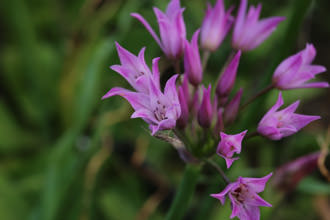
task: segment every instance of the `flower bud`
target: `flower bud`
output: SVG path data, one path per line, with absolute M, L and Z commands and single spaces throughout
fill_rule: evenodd
M 209 85 L 208 89 L 204 88 L 203 91 L 203 97 L 202 102 L 199 109 L 198 114 L 198 121 L 202 128 L 208 128 L 211 126 L 213 114 L 213 107 L 211 101 L 211 85 Z
M 198 29 L 193 35 L 191 43 L 189 43 L 186 39 L 185 43 L 184 64 L 185 73 L 187 74 L 189 81 L 192 85 L 197 86 L 201 83 L 202 79 L 202 66 L 199 52 L 198 43 L 198 36 L 200 31 Z
M 241 54 L 241 51 L 238 51 L 234 57 L 224 71 L 220 77 L 219 81 L 217 85 L 216 92 L 218 96 L 220 99 L 224 99 L 227 98 L 231 91 L 234 85 L 236 77 L 236 75 L 238 67 Z
M 244 89 L 240 89 L 234 97 L 229 103 L 226 107 L 225 110 L 224 115 L 224 119 L 225 123 L 232 123 L 236 118 L 239 108 L 241 98 L 243 90 Z
M 219 46 L 222 42 L 227 34 L 233 22 L 233 19 L 230 14 L 232 10 L 232 8 L 226 12 L 223 0 L 218 0 L 213 9 L 209 3 L 201 28 L 201 45 L 203 49 L 210 51 L 215 51 Z

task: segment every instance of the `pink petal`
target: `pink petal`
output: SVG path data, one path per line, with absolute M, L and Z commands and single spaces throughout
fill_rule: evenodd
M 139 14 L 137 13 L 131 13 L 131 16 L 135 18 L 141 22 L 149 32 L 151 35 L 155 40 L 159 46 L 163 49 L 163 47 L 158 36 L 157 35 L 146 20 Z
M 142 108 L 149 108 L 149 96 L 143 93 L 132 92 L 132 91 L 118 87 L 114 87 L 116 88 L 113 88 L 102 97 L 102 99 L 104 99 L 117 95 L 121 96 L 127 100 L 132 106 L 135 110 Z
M 244 27 L 245 17 L 247 5 L 247 0 L 241 0 L 237 15 L 235 24 L 233 32 L 233 43 L 235 44 L 240 40 L 241 34 L 243 30 Z
M 242 182 L 248 184 L 251 189 L 252 190 L 257 193 L 264 191 L 265 185 L 270 178 L 271 178 L 272 174 L 272 173 L 269 174 L 261 178 L 242 178 Z

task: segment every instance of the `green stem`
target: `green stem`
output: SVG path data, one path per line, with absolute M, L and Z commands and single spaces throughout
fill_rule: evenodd
M 210 52 L 205 50 L 203 53 L 202 60 L 202 65 L 203 71 L 204 71 L 207 65 L 208 60 L 210 56 Z
M 167 212 L 166 220 L 179 220 L 183 218 L 190 201 L 194 193 L 197 182 L 200 172 L 201 166 L 192 165 L 187 163 L 183 177 L 176 195 L 168 213 Z
M 271 84 L 265 88 L 252 97 L 247 101 L 245 101 L 247 102 L 243 104 L 240 110 L 241 112 L 244 109 L 251 103 L 259 97 L 265 94 L 270 91 L 275 87 L 273 86 L 275 85 Z

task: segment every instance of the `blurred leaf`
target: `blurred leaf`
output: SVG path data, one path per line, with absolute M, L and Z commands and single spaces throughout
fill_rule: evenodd
M 0 99 L 0 139 L 1 140 L 0 145 L 0 153 L 6 153 L 14 151 L 16 151 L 19 149 L 30 147 L 31 145 L 36 143 L 36 140 L 34 136 L 28 131 L 23 130 L 19 125 L 18 123 L 3 101 Z
M 302 180 L 298 186 L 298 190 L 299 190 L 305 193 L 316 194 L 325 194 L 330 195 L 330 184 L 319 180 L 312 177 L 308 177 L 303 180 Z

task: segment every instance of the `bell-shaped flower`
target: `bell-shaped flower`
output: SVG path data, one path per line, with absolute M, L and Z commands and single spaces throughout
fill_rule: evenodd
M 285 19 L 284 17 L 272 17 L 264 19 L 259 20 L 261 9 L 261 3 L 256 8 L 251 5 L 248 12 L 246 16 L 247 3 L 248 4 L 247 0 L 241 0 L 240 6 L 238 12 L 235 23 L 234 28 L 232 40 L 232 45 L 235 49 L 239 49 L 243 51 L 248 51 L 252 50 L 261 44 L 276 28 L 279 23 Z
M 111 89 L 107 94 L 102 97 L 102 99 L 108 98 L 112 96 L 119 95 L 126 99 L 131 105 L 135 111 L 130 118 L 141 118 L 148 123 L 153 135 L 160 130 L 166 130 L 171 129 L 175 127 L 177 119 L 180 117 L 181 111 L 179 100 L 176 88 L 176 80 L 179 75 L 173 75 L 167 82 L 165 86 L 164 93 L 160 90 L 159 82 L 155 81 L 153 78 L 149 78 L 149 93 L 135 92 L 122 88 L 116 87 Z M 158 65 L 158 58 L 153 63 L 153 74 L 158 76 L 154 78 L 159 79 Z
M 159 25 L 160 39 L 149 24 L 141 15 L 136 13 L 132 13 L 131 15 L 140 21 L 150 33 L 155 40 L 166 55 L 170 59 L 178 59 L 183 53 L 186 36 L 186 31 L 184 22 L 182 13 L 183 15 L 184 8 L 180 7 L 180 0 L 172 0 L 169 4 L 165 13 L 164 13 L 157 8 L 154 8 L 154 12 L 157 18 L 157 20 Z
M 203 88 L 203 96 L 201 104 L 199 108 L 197 118 L 200 125 L 204 128 L 209 128 L 211 125 L 213 117 L 213 106 L 211 102 L 211 85 L 209 85 L 207 89 L 205 88 Z
M 241 51 L 238 51 L 224 71 L 221 75 L 216 88 L 216 93 L 221 101 L 221 99 L 225 99 L 226 100 L 232 89 L 234 85 L 236 77 L 238 67 L 240 59 L 241 53 Z M 220 104 L 225 104 L 223 103 L 222 103 L 220 100 Z
M 152 75 L 150 70 L 148 66 L 146 64 L 144 57 L 145 48 L 142 48 L 138 56 L 136 56 L 127 50 L 122 47 L 116 41 L 116 46 L 121 65 L 112 65 L 110 68 L 118 73 L 125 78 L 128 82 L 136 91 L 144 93 L 148 93 L 149 91 L 149 79 Z
M 184 64 L 185 74 L 187 74 L 189 81 L 192 85 L 197 86 L 201 83 L 202 79 L 202 75 L 203 73 L 201 61 L 199 52 L 198 41 L 199 30 L 197 30 L 194 34 L 190 43 L 186 40 L 185 44 L 184 55 Z
M 313 78 L 318 74 L 326 71 L 326 68 L 324 66 L 316 65 L 311 65 L 316 55 L 316 50 L 312 44 L 307 44 L 305 49 L 301 51 L 296 54 L 291 56 L 283 61 L 277 68 L 273 76 L 273 85 L 277 88 L 281 90 L 293 89 L 298 88 L 322 88 L 329 87 L 329 84 L 326 82 L 317 82 L 307 83 L 305 82 Z
M 295 102 L 286 108 L 279 111 L 278 110 L 284 103 L 282 96 L 280 91 L 278 99 L 276 103 L 264 116 L 259 123 L 257 129 L 258 133 L 272 140 L 279 140 L 283 138 L 291 135 L 297 132 L 302 128 L 309 124 L 311 122 L 315 120 L 320 119 L 320 116 L 313 116 L 298 114 L 294 113 L 299 105 L 299 101 Z
M 227 123 L 231 123 L 236 119 L 238 112 L 241 99 L 243 91 L 243 89 L 240 89 L 233 98 L 228 104 L 225 109 L 224 114 L 224 121 Z
M 223 206 L 225 202 L 226 196 L 228 196 L 231 202 L 232 213 L 230 217 L 231 218 L 237 217 L 241 220 L 260 220 L 260 213 L 259 206 L 271 207 L 272 205 L 261 198 L 258 194 L 263 191 L 267 182 L 272 175 L 271 173 L 265 177 L 259 178 L 247 178 L 239 177 L 235 182 L 228 184 L 226 188 L 221 192 L 217 194 L 211 194 L 211 196 L 219 200 Z
M 235 160 L 239 159 L 238 157 L 234 158 L 233 157 L 235 153 L 238 154 L 241 152 L 241 147 L 242 141 L 244 137 L 247 132 L 247 130 L 235 135 L 229 135 L 222 132 L 220 132 L 220 137 L 221 139 L 218 145 L 216 153 L 220 156 L 224 158 L 226 162 L 227 168 L 231 168 L 230 167 Z
M 213 9 L 210 4 L 208 4 L 206 14 L 203 21 L 201 28 L 201 45 L 203 49 L 210 51 L 215 51 L 220 45 L 226 36 L 229 30 L 232 25 L 234 19 L 231 15 L 232 8 L 226 12 L 223 0 L 218 0 Z

